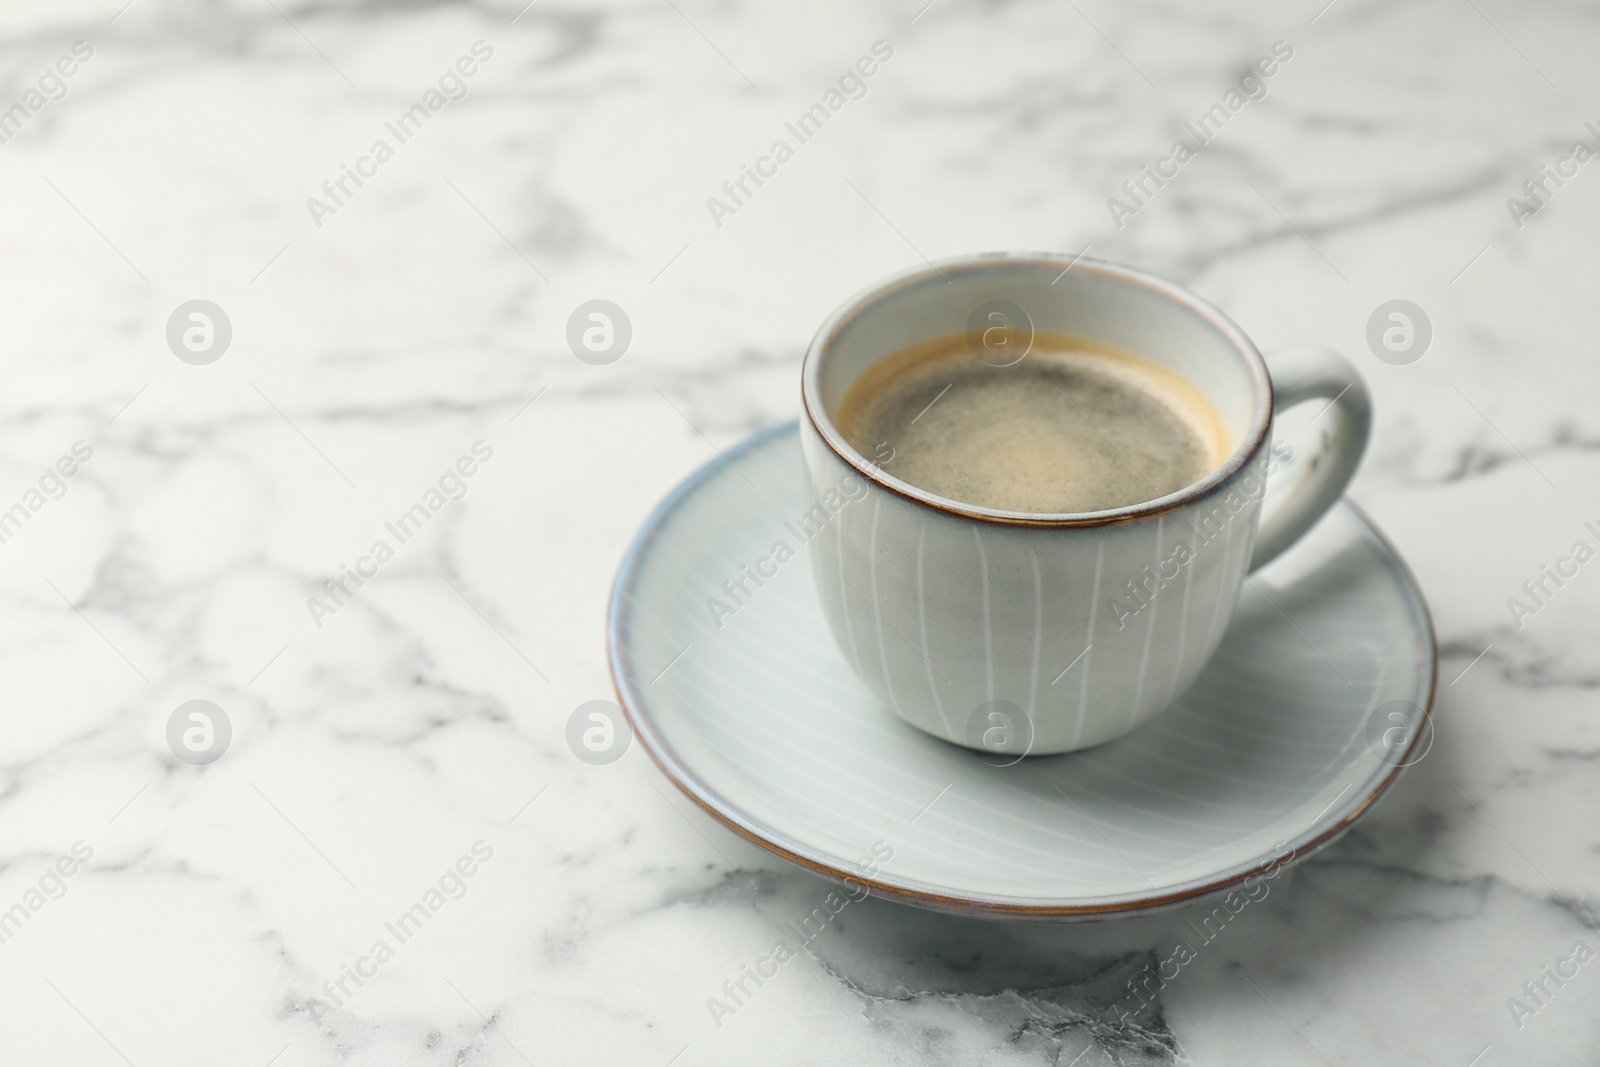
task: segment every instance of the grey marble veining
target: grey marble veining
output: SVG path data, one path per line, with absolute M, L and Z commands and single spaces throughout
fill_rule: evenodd
M 1519 228 L 1507 203 L 1600 119 L 1593 5 L 1499 0 L 1196 5 L 953 1 L 778 6 L 739 0 L 572 3 L 107 3 L 8 10 L 0 46 L 0 115 L 20 100 L 28 117 L 0 147 L 5 326 L 0 512 L 21 501 L 29 516 L 0 545 L 0 914 L 24 906 L 0 947 L 5 1062 L 179 1064 L 747 1063 L 1580 1063 L 1600 1054 L 1600 964 L 1531 999 L 1524 985 L 1600 937 L 1599 562 L 1587 564 L 1520 620 L 1507 604 L 1600 521 L 1600 383 L 1592 316 L 1600 163 L 1584 164 Z M 1225 308 L 1263 346 L 1318 341 L 1357 358 L 1376 399 L 1377 435 L 1352 492 L 1409 560 L 1433 606 L 1443 651 L 1436 745 L 1357 831 L 1279 881 L 1146 998 L 1129 989 L 1192 931 L 1184 914 L 1084 928 L 1016 929 L 860 901 L 730 1016 L 707 1005 L 830 887 L 738 841 L 682 800 L 637 748 L 609 767 L 580 763 L 564 739 L 573 708 L 609 694 L 601 628 L 611 573 L 643 515 L 681 476 L 745 434 L 795 413 L 800 352 L 827 311 L 877 277 L 930 258 L 989 248 L 1037 248 L 1127 261 L 1179 280 Z M 1295 53 L 1194 159 L 1119 228 L 1106 203 L 1281 39 Z M 321 626 L 306 607 L 480 440 L 494 455 Z M 731 216 L 706 206 L 880 40 L 894 55 Z M 567 316 L 595 297 L 626 309 L 634 340 L 620 362 L 588 366 L 567 350 Z M 1391 367 L 1367 350 L 1367 318 L 1394 297 L 1423 306 L 1435 335 L 1421 361 Z M 168 716 L 193 698 L 224 708 L 234 736 L 221 761 L 190 767 L 167 747 Z M 198 297 L 225 309 L 234 339 L 214 364 L 181 363 L 165 341 L 173 309 Z M 385 130 L 481 40 L 493 53 L 403 144 Z M 326 215 L 306 204 L 386 137 L 394 153 Z M 92 48 L 55 98 L 30 111 L 26 95 L 79 40 Z M 80 440 L 93 455 L 35 510 L 26 494 Z M 387 927 L 433 891 L 443 904 L 402 942 Z M 480 841 L 493 857 L 441 882 Z M 355 966 L 375 971 L 321 1012 Z

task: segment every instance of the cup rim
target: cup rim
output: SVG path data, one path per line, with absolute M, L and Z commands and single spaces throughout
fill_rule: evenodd
M 1062 528 L 1111 525 L 1154 517 L 1189 505 L 1224 490 L 1255 455 L 1270 432 L 1273 408 L 1272 383 L 1262 356 L 1245 332 L 1217 307 L 1183 287 L 1136 268 L 1099 259 L 1048 252 L 989 252 L 950 257 L 898 273 L 857 292 L 822 323 L 807 349 L 802 366 L 802 408 L 807 420 L 824 443 L 841 459 L 874 484 L 912 502 L 952 515 L 999 525 Z M 821 398 L 821 372 L 828 352 L 843 331 L 868 309 L 937 277 L 950 282 L 949 274 L 980 272 L 998 266 L 1036 265 L 1048 270 L 1082 271 L 1125 284 L 1137 286 L 1176 303 L 1220 335 L 1245 367 L 1253 392 L 1251 416 L 1238 447 L 1223 464 L 1198 481 L 1172 493 L 1132 505 L 1092 512 L 1042 513 L 1008 511 L 969 504 L 935 494 L 889 474 L 850 445 L 832 423 Z

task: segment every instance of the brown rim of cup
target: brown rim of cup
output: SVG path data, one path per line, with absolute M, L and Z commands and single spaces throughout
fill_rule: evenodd
M 1273 397 L 1271 381 L 1264 360 L 1251 340 L 1222 311 L 1186 289 L 1134 268 L 1086 257 L 1075 258 L 1047 252 L 1001 252 L 954 257 L 898 274 L 857 293 L 825 320 L 805 352 L 802 369 L 801 396 L 805 419 L 836 456 L 876 485 L 908 501 L 955 516 L 999 525 L 1050 528 L 1075 528 L 1105 526 L 1157 517 L 1227 491 L 1264 444 L 1272 425 Z M 844 440 L 827 416 L 820 394 L 821 356 L 862 313 L 890 298 L 934 279 L 999 265 L 1035 265 L 1048 270 L 1080 270 L 1144 289 L 1175 302 L 1220 336 L 1244 365 L 1255 393 L 1250 423 L 1240 445 L 1221 466 L 1196 483 L 1162 497 L 1121 508 L 1081 513 L 1035 513 L 1011 512 L 967 504 L 934 494 L 881 471 Z

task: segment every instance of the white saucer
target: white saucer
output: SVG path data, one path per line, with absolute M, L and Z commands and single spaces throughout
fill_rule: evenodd
M 652 514 L 620 567 L 608 627 L 614 682 L 638 738 L 668 777 L 707 812 L 747 839 L 812 871 L 866 883 L 874 894 L 949 912 L 1049 921 L 1091 920 L 1181 907 L 1304 859 L 1345 833 L 1427 748 L 1437 660 L 1431 619 L 1409 570 L 1366 518 L 1349 504 L 1338 505 L 1303 541 L 1251 578 L 1220 651 L 1192 689 L 1152 722 L 1118 741 L 1079 753 L 1006 762 L 929 737 L 901 721 L 858 681 L 828 631 L 818 603 L 807 549 L 786 525 L 802 513 L 803 472 L 794 422 L 760 433 L 689 477 Z M 759 586 L 745 577 L 737 611 L 727 591 L 779 540 L 796 552 Z

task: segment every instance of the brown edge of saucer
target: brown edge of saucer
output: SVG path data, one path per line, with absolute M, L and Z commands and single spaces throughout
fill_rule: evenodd
M 1261 448 L 1270 433 L 1273 420 L 1273 389 L 1263 357 L 1243 331 L 1219 309 L 1186 289 L 1133 268 L 1089 257 L 1054 257 L 1047 253 L 989 253 L 946 260 L 899 275 L 855 294 L 823 323 L 803 354 L 800 391 L 802 412 L 815 433 L 836 457 L 876 485 L 908 502 L 955 517 L 998 525 L 1034 528 L 1088 528 L 1110 526 L 1157 517 L 1206 501 L 1229 490 Z M 831 343 L 873 303 L 929 281 L 935 275 L 944 277 L 944 270 L 1002 265 L 1053 264 L 1067 261 L 1069 270 L 1087 263 L 1088 269 L 1171 299 L 1177 294 L 1186 308 L 1227 339 L 1243 359 L 1252 377 L 1265 387 L 1265 412 L 1226 462 L 1202 480 L 1167 497 L 1113 511 L 1033 517 L 977 510 L 924 491 L 907 492 L 907 487 L 879 476 L 877 466 L 832 439 L 838 433 L 815 412 L 806 385 L 807 372 L 819 349 Z
M 1232 888 L 1272 870 L 1291 867 L 1311 857 L 1343 835 L 1386 795 L 1413 761 L 1412 754 L 1430 732 L 1438 691 L 1439 661 L 1437 639 L 1427 601 L 1408 564 L 1368 515 L 1350 500 L 1340 498 L 1363 521 L 1367 534 L 1383 548 L 1415 597 L 1430 664 L 1427 701 L 1415 736 L 1402 757 L 1354 810 L 1310 840 L 1282 855 L 1263 859 L 1244 872 L 1177 892 L 1088 905 L 1024 904 L 916 889 L 886 883 L 857 870 L 836 867 L 801 855 L 745 827 L 716 805 L 734 809 L 709 786 L 688 784 L 695 776 L 678 760 L 669 743 L 655 734 L 642 707 L 635 707 L 622 675 L 632 673 L 623 639 L 626 609 L 632 602 L 632 591 L 622 583 L 636 576 L 647 551 L 668 516 L 723 462 L 789 429 L 795 423 L 787 421 L 750 436 L 724 456 L 709 461 L 676 486 L 652 512 L 624 556 L 613 581 L 607 619 L 608 669 L 615 693 L 635 735 L 666 778 L 704 812 L 749 843 L 833 882 L 865 884 L 872 895 L 948 914 L 1036 922 L 1085 922 L 1111 918 L 1131 918 L 1174 910 Z

